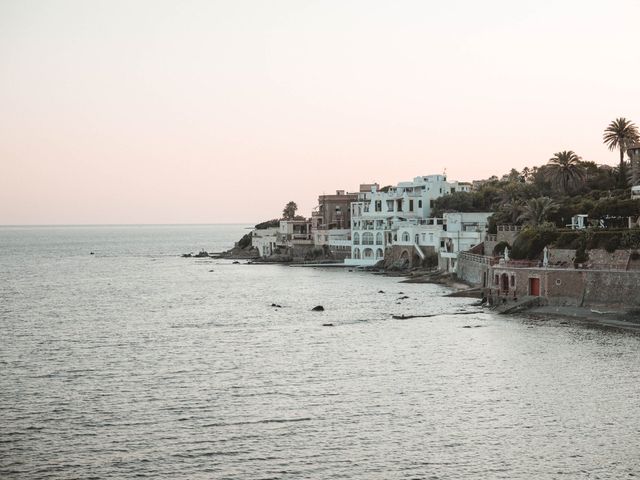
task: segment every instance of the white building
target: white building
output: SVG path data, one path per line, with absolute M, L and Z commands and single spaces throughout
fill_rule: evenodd
M 415 246 L 417 253 L 421 245 L 427 246 L 436 241 L 436 232 L 443 229 L 444 219 L 430 219 L 434 201 L 441 196 L 459 191 L 470 191 L 471 185 L 467 183 L 448 182 L 445 175 L 428 175 L 414 178 L 412 182 L 401 182 L 397 186 L 386 189 L 380 189 L 374 184 L 369 191 L 359 193 L 357 201 L 351 204 L 351 258 L 344 261 L 351 265 L 373 265 L 385 257 L 385 249 L 397 243 Z M 403 225 L 407 228 L 398 236 L 399 225 Z M 424 259 L 424 254 L 421 250 L 419 254 Z
M 264 229 L 256 229 L 252 231 L 252 246 L 256 248 L 259 252 L 260 256 L 267 257 L 273 254 L 276 248 L 278 240 L 279 227 L 271 227 Z

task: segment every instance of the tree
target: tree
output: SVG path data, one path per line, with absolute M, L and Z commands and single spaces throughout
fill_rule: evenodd
M 286 220 L 291 220 L 295 218 L 296 214 L 296 212 L 298 208 L 296 203 L 292 201 L 288 202 L 283 210 L 283 219 Z
M 517 220 L 522 221 L 531 226 L 538 226 L 543 224 L 548 218 L 552 214 L 558 209 L 558 205 L 551 199 L 547 197 L 538 197 L 540 198 L 529 199 L 524 205 L 522 210 L 523 212 Z
M 612 151 L 619 149 L 620 154 L 619 181 L 621 186 L 626 186 L 626 169 L 624 165 L 624 154 L 626 150 L 636 143 L 640 141 L 640 134 L 636 125 L 625 118 L 620 117 L 610 123 L 603 133 L 603 143 Z
M 572 151 L 564 151 L 555 153 L 549 161 L 545 170 L 545 176 L 559 193 L 568 193 L 583 185 L 586 179 L 586 173 L 581 163 L 581 158 Z

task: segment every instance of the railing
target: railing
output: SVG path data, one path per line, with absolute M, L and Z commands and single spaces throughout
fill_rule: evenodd
M 497 242 L 497 234 L 486 234 L 486 241 L 491 242 Z
M 517 232 L 522 230 L 523 228 L 522 226 L 514 225 L 498 225 L 497 228 L 498 231 L 513 231 Z
M 467 252 L 459 252 L 458 256 L 459 260 L 463 260 L 488 265 L 493 265 L 498 262 L 498 258 L 475 254 Z

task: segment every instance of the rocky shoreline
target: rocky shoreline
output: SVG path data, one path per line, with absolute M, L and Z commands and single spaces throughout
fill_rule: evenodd
M 503 309 L 485 306 L 488 310 L 498 314 L 519 316 L 537 324 L 554 322 L 559 325 L 576 324 L 590 327 L 622 330 L 640 334 L 640 312 L 632 312 L 621 310 L 610 310 L 605 311 L 586 307 L 538 305 L 530 304 L 515 308 Z M 465 297 L 482 300 L 482 288 L 474 286 L 460 279 L 456 275 L 432 269 L 416 268 L 409 270 L 395 269 L 389 270 L 373 267 L 361 269 L 380 275 L 403 278 L 399 283 L 438 284 L 449 288 L 453 291 L 445 295 L 449 297 Z M 307 266 L 307 262 L 284 255 L 276 255 L 268 259 L 262 259 L 254 247 L 243 248 L 236 246 L 225 252 L 214 253 L 203 251 L 196 254 L 191 253 L 180 255 L 184 258 L 205 258 L 231 260 L 247 260 L 246 264 L 276 264 L 294 266 Z M 329 259 L 312 263 L 314 267 L 320 266 L 324 263 L 336 263 Z

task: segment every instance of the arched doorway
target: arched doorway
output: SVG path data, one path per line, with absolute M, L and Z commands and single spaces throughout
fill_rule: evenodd
M 501 276 L 501 283 L 500 281 L 502 291 L 506 293 L 509 291 L 509 276 L 505 273 L 504 272 Z

